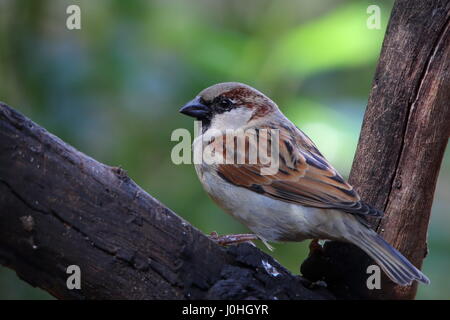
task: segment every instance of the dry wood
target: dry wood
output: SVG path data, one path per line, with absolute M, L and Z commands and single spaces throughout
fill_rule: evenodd
M 393 9 L 384 42 L 361 132 L 357 150 L 350 177 L 350 181 L 365 201 L 386 212 L 383 220 L 373 221 L 375 229 L 389 242 L 400 251 L 415 265 L 420 268 L 427 252 L 426 240 L 431 208 L 439 170 L 450 133 L 450 1 L 397 0 Z M 334 253 L 317 253 L 303 268 L 306 274 L 310 265 L 320 264 L 323 270 L 313 269 L 314 277 L 334 275 L 339 270 L 350 268 L 354 273 L 346 278 L 334 279 L 336 288 L 343 289 L 348 284 L 348 295 L 359 297 L 406 299 L 414 298 L 417 286 L 407 287 L 395 286 L 385 278 L 381 290 L 368 291 L 365 286 L 366 266 L 373 263 L 352 246 L 333 243 L 329 248 Z M 327 263 L 323 257 L 332 257 Z

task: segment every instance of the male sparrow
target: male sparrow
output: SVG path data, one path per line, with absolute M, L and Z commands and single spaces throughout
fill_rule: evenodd
M 365 217 L 371 216 L 379 217 L 384 213 L 363 202 L 355 191 L 329 163 L 309 138 L 283 115 L 276 104 L 262 93 L 245 84 L 231 82 L 216 84 L 202 91 L 191 101 L 181 108 L 180 112 L 201 121 L 202 131 L 194 142 L 194 151 L 199 145 L 213 147 L 216 161 L 218 155 L 220 161 L 209 162 L 203 161 L 195 165 L 196 171 L 205 190 L 218 205 L 249 228 L 255 235 L 234 236 L 235 241 L 260 238 L 264 241 L 302 241 L 306 239 L 327 239 L 353 243 L 367 253 L 381 267 L 391 280 L 400 285 L 409 285 L 415 280 L 428 284 L 429 280 L 426 276 L 368 226 Z M 278 165 L 277 171 L 263 173 L 262 169 L 267 169 L 269 165 L 260 159 L 251 162 L 249 153 L 255 143 L 267 146 L 278 144 L 278 152 L 272 152 L 270 156 Z M 227 139 L 226 130 L 250 132 L 247 136 L 243 148 L 234 147 L 236 139 Z M 228 153 L 233 151 L 237 153 L 229 157 Z M 241 157 L 244 161 L 231 161 Z

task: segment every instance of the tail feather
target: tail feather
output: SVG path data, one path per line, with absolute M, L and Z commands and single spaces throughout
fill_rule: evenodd
M 368 230 L 361 231 L 356 235 L 351 236 L 351 242 L 357 245 L 369 255 L 381 268 L 389 277 L 394 282 L 401 285 L 410 285 L 415 280 L 419 281 L 426 284 L 430 284 L 430 280 L 419 270 L 413 265 L 398 251 L 371 229 L 366 229 Z

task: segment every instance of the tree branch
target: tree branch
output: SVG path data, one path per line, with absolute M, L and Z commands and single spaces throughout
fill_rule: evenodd
M 440 167 L 450 132 L 450 1 L 397 0 L 392 11 L 363 124 L 358 147 L 349 180 L 367 202 L 385 211 L 384 219 L 373 222 L 376 229 L 390 243 L 400 251 L 415 265 L 420 267 L 427 253 L 426 238 L 434 192 Z M 410 287 L 395 286 L 384 277 L 381 290 L 368 291 L 365 283 L 367 266 L 374 263 L 352 245 L 330 243 L 323 254 L 316 253 L 303 265 L 302 270 L 307 277 L 330 279 L 330 288 L 337 294 L 349 297 L 385 299 L 413 299 L 417 289 L 417 283 Z M 343 270 L 352 270 L 343 277 L 339 276 Z
M 0 263 L 15 270 L 22 279 L 49 292 L 57 298 L 76 299 L 332 299 L 333 295 L 321 288 L 309 289 L 309 282 L 301 277 L 292 275 L 272 258 L 251 245 L 245 244 L 225 249 L 217 245 L 192 226 L 149 195 L 134 183 L 122 169 L 102 164 L 76 150 L 6 105 L 0 103 Z M 69 290 L 66 285 L 68 265 L 78 265 L 81 270 L 81 290 Z

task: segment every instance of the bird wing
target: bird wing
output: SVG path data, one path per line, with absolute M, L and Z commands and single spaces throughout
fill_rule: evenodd
M 243 164 L 218 164 L 218 175 L 225 180 L 237 186 L 242 187 L 275 199 L 304 206 L 331 209 L 338 209 L 348 213 L 360 215 L 380 216 L 384 213 L 364 203 L 356 192 L 328 162 L 322 155 L 311 140 L 299 129 L 295 127 L 284 126 L 278 130 L 279 151 L 278 155 L 279 167 L 278 171 L 272 174 L 262 174 L 262 169 L 269 167 L 258 162 L 250 165 L 247 161 Z M 258 145 L 265 143 L 270 148 L 272 134 L 260 135 L 261 129 L 274 129 L 272 128 L 258 128 L 255 132 L 257 139 L 248 139 L 245 149 L 247 153 L 253 141 L 258 141 Z M 248 160 L 248 154 L 245 159 Z

